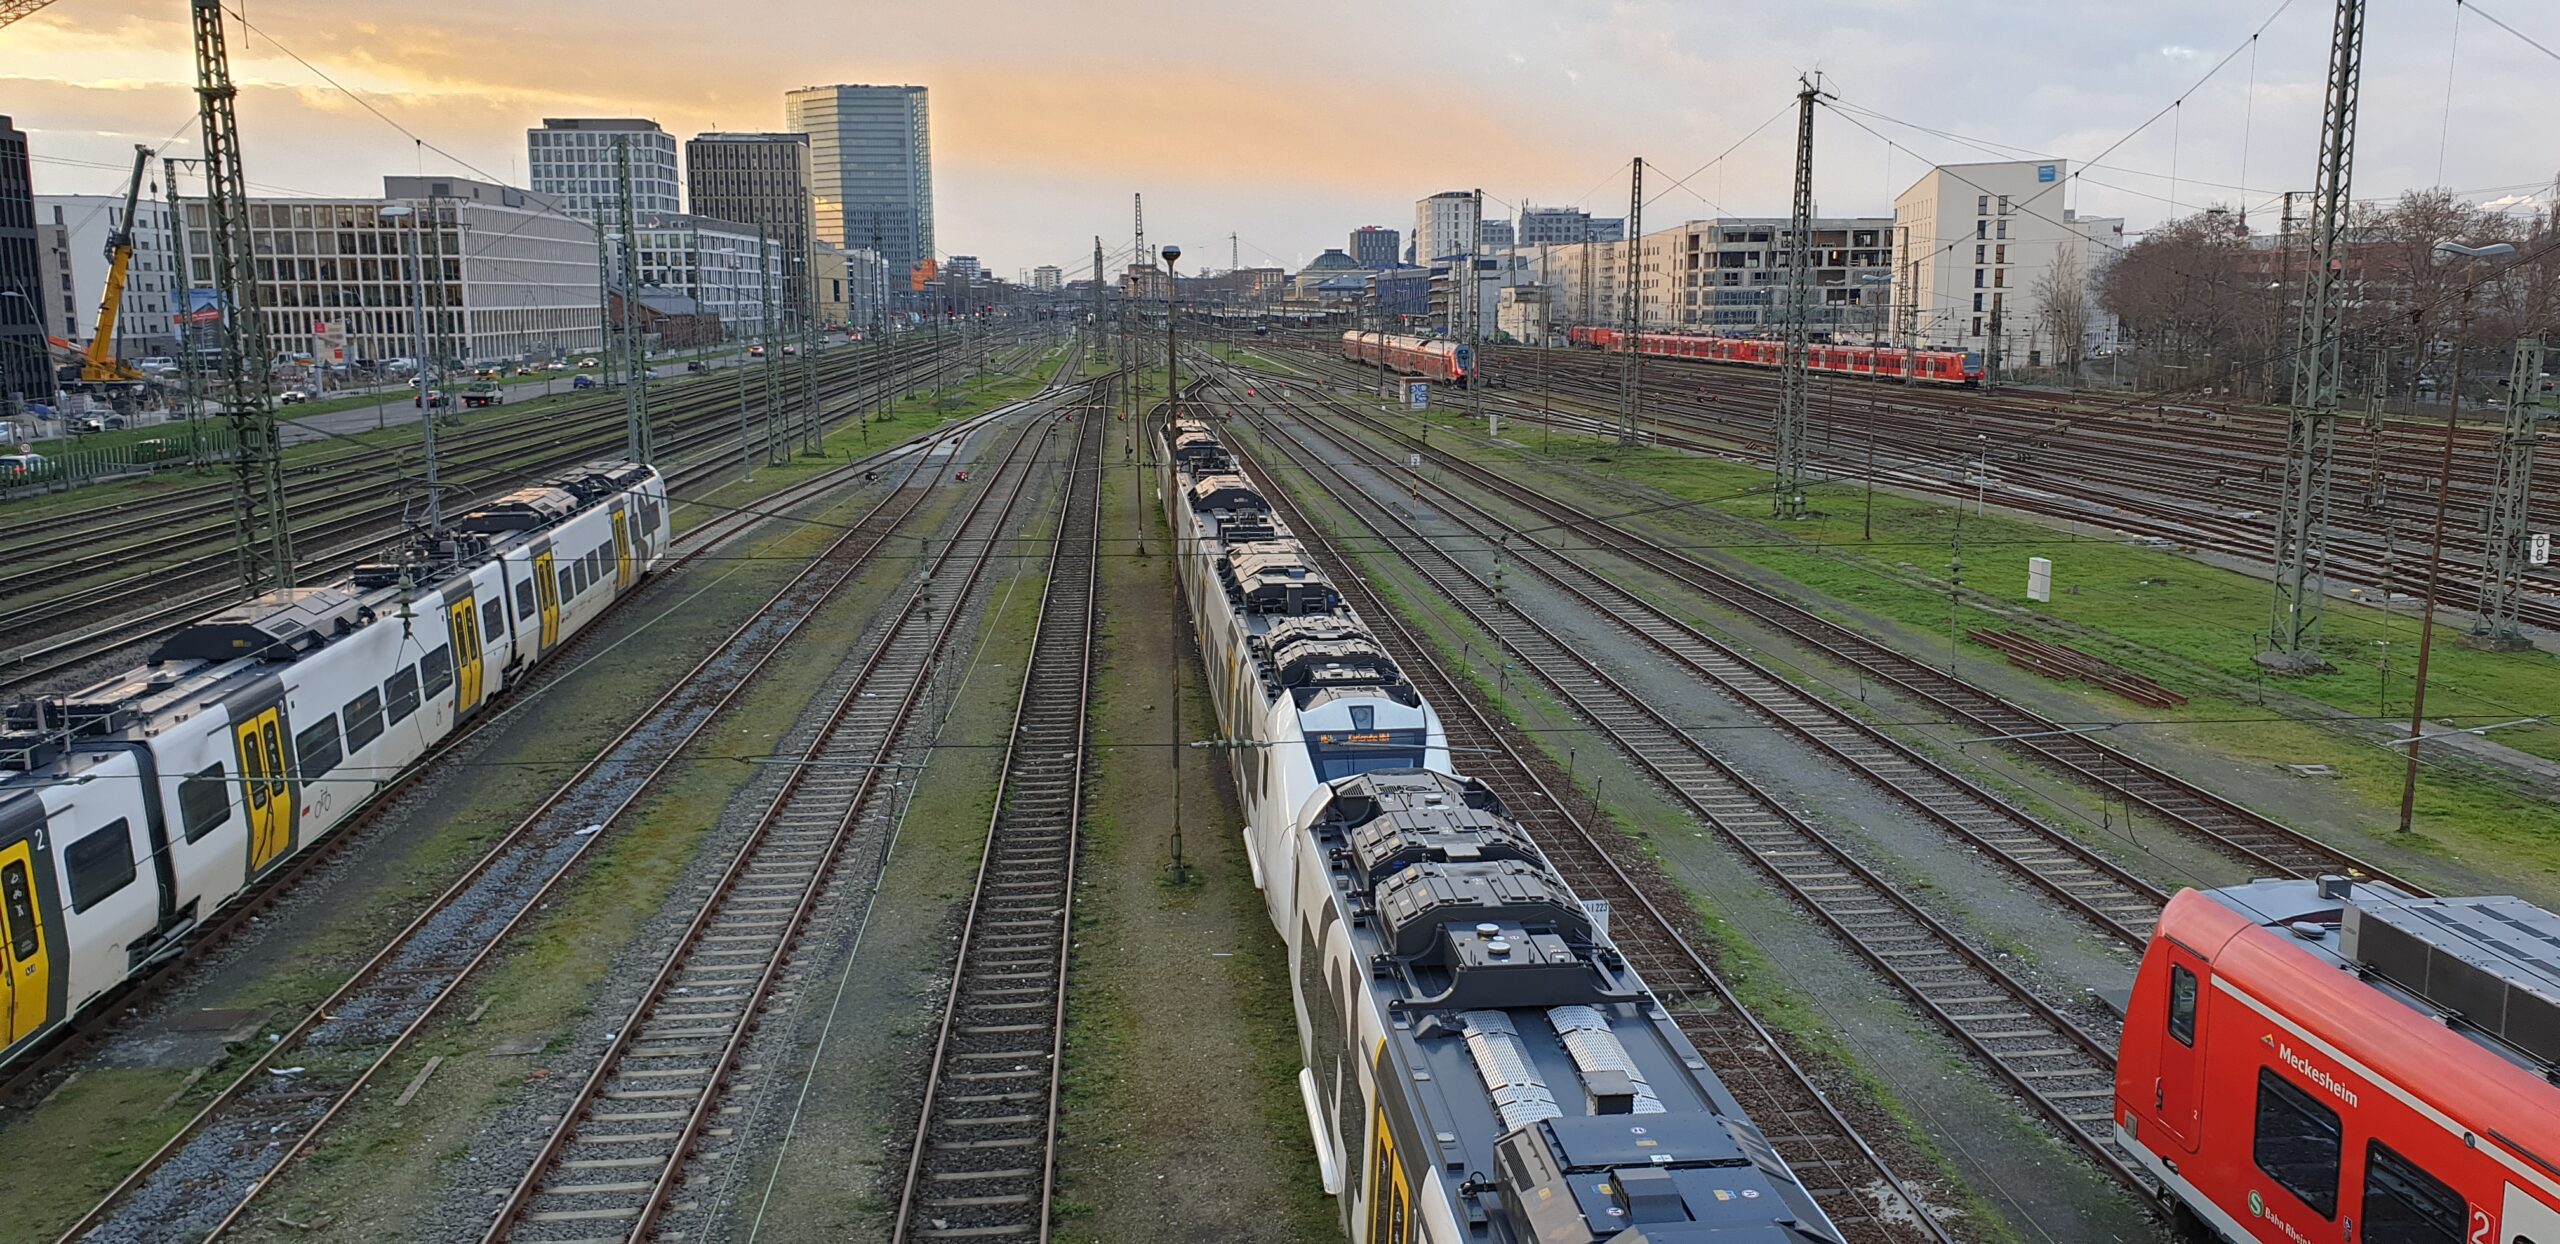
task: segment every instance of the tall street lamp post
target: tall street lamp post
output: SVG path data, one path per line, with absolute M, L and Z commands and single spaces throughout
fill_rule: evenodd
M 2464 352 L 2474 292 L 2488 262 L 2512 257 L 2516 249 L 2505 242 L 2475 247 L 2449 241 L 2438 241 L 2433 252 L 2470 261 L 2471 265 L 2463 286 L 2449 380 L 2449 404 L 2438 474 L 2438 488 L 2428 563 L 2427 585 L 2421 615 L 2410 728 L 2405 744 L 2408 750 L 2398 821 L 2399 832 L 2408 833 L 2412 828 L 2429 666 L 2450 488 L 2450 476 L 2459 409 Z

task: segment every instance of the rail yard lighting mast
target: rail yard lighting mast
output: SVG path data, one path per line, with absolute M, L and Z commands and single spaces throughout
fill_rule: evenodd
M 2481 277 L 2493 270 L 2487 265 L 2514 256 L 2515 248 L 2505 242 L 2476 247 L 2449 241 L 2438 241 L 2433 253 L 2468 262 L 2470 269 L 2462 288 L 2448 387 L 2449 404 L 2439 465 L 2437 497 L 2428 560 L 2428 572 L 2419 628 L 2419 644 L 2412 697 L 2412 710 L 2398 823 L 2400 833 L 2412 830 L 2415 792 L 2425 722 L 2424 711 L 2436 609 L 2442 572 L 2442 556 L 2462 382 L 2465 350 L 2474 293 Z

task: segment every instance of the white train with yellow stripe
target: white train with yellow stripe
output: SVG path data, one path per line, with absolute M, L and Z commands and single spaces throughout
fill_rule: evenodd
M 168 636 L 147 664 L 68 696 L 9 705 L 0 739 L 0 1017 L 0 1060 L 15 1059 L 148 964 L 181 951 L 210 916 L 350 818 L 421 756 L 605 612 L 658 564 L 672 541 L 664 479 L 651 466 L 599 461 L 458 516 L 440 540 L 331 584 L 267 593 Z
M 1840 1238 L 1819 1207 L 1608 939 L 1605 909 L 1581 903 L 1490 789 L 1459 774 L 1437 716 L 1230 458 L 1209 425 L 1182 419 L 1167 427 L 1160 450 L 1162 495 L 1239 797 L 1250 866 L 1288 951 L 1304 1062 L 1298 1079 L 1323 1182 L 1355 1244 L 1818 1244 Z

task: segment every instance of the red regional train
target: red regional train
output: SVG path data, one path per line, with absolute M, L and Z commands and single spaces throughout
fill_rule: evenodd
M 1464 387 L 1473 371 L 1472 349 L 1463 343 L 1412 336 L 1353 331 L 1342 335 L 1344 359 L 1385 366 L 1405 374 L 1413 374 Z
M 2418 898 L 2377 883 L 2280 880 L 2177 895 L 2163 910 L 2126 1014 L 2114 1095 L 2117 1139 L 2167 1192 L 2184 1228 L 2241 1244 L 2560 1244 L 2560 926 L 2560 916 L 2514 898 Z
M 1941 386 L 1978 387 L 1982 377 L 1982 355 L 1975 351 L 1908 351 L 1886 347 L 1816 344 L 1809 347 L 1808 369 L 1815 372 L 1895 380 L 1903 379 L 1906 358 L 1917 358 L 1915 382 Z M 1638 351 L 1643 354 L 1776 369 L 1783 364 L 1784 342 L 1774 340 L 1661 333 L 1638 334 Z M 1622 330 L 1609 327 L 1575 327 L 1568 330 L 1567 337 L 1573 345 L 1615 351 L 1621 346 Z

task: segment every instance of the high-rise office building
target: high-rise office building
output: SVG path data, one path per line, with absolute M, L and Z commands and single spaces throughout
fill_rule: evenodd
M 51 401 L 55 392 L 48 352 L 44 299 L 28 145 L 25 134 L 15 128 L 10 117 L 0 115 L 0 400 Z
M 1480 253 L 1480 197 L 1473 191 L 1447 191 L 1416 201 L 1415 261 L 1427 267 L 1432 261 L 1458 255 Z
M 777 295 L 787 322 L 795 323 L 809 303 L 808 270 L 817 261 L 811 245 L 811 145 L 801 133 L 701 133 L 685 143 L 689 197 L 697 216 L 761 227 L 773 252 L 784 256 L 785 289 Z
M 1348 252 L 1361 268 L 1374 270 L 1394 267 L 1399 261 L 1401 242 L 1398 230 L 1371 225 L 1357 228 L 1349 235 Z
M 542 128 L 527 130 L 529 182 L 532 192 L 557 201 L 565 212 L 585 221 L 611 223 L 618 215 L 618 175 L 615 146 L 617 136 L 628 141 L 635 214 L 675 214 L 680 208 L 676 139 L 653 121 L 639 118 L 545 118 Z
M 786 94 L 786 126 L 809 141 L 815 235 L 851 250 L 876 245 L 900 288 L 919 263 L 936 256 L 927 94 L 924 86 L 835 85 L 803 88 Z

